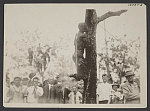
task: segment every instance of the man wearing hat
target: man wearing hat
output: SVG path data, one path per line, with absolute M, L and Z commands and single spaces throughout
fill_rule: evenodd
M 63 94 L 62 85 L 62 81 L 59 77 L 57 80 L 57 84 L 53 85 L 53 86 L 50 90 L 50 95 L 49 100 L 50 98 L 50 103 L 57 104 L 62 104 L 63 102 Z
M 131 72 L 133 71 L 127 71 L 125 75 L 125 76 L 127 80 L 127 82 L 126 83 L 122 85 L 122 88 L 125 99 L 125 104 L 139 104 L 140 102 L 140 90 L 137 84 L 137 83 L 134 82 L 134 75 L 136 75 Z
M 110 96 L 110 104 L 120 104 L 124 102 L 122 102 L 123 100 L 123 93 L 122 95 L 120 91 L 119 88 L 120 90 L 120 85 L 118 83 L 114 83 L 113 85 L 112 83 L 112 89 L 111 93 L 112 93 Z
M 10 101 L 8 102 L 13 103 L 23 103 L 24 101 L 23 96 L 24 94 L 23 89 L 21 83 L 21 79 L 22 81 L 21 77 L 17 77 L 19 76 L 15 77 L 14 78 L 14 85 L 11 85 L 10 88 L 9 92 L 10 96 Z

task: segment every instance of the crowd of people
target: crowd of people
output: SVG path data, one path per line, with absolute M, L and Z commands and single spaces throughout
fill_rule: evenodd
M 70 86 L 70 84 L 66 83 L 67 80 L 60 79 L 58 78 L 45 80 L 43 83 L 39 82 L 39 78 L 37 77 L 33 77 L 32 79 L 16 77 L 14 78 L 13 82 L 10 83 L 10 81 L 9 77 L 6 77 L 5 97 L 4 99 L 6 103 L 40 103 L 59 104 L 83 104 L 83 92 L 84 82 L 81 80 L 74 85 Z M 134 75 L 132 72 L 128 71 L 125 76 L 126 77 L 126 81 L 122 84 L 116 84 L 118 83 L 110 84 L 108 83 L 108 79 L 107 74 L 103 74 L 102 76 L 103 82 L 97 83 L 97 94 L 96 92 L 97 98 L 97 104 L 139 104 L 140 102 L 140 85 L 135 81 L 134 80 Z
M 33 77 L 31 80 L 27 78 L 15 77 L 13 81 L 13 82 L 10 83 L 10 80 L 7 76 L 6 79 L 5 95 L 5 97 L 4 99 L 6 103 L 42 103 L 61 104 L 78 104 L 82 103 L 82 96 L 83 90 L 79 87 L 81 87 L 81 84 L 76 84 L 71 86 L 71 88 L 67 83 L 66 85 L 65 80 L 60 80 L 59 78 L 55 79 L 50 79 L 46 80 L 41 84 L 38 77 Z
M 125 75 L 126 78 L 126 82 L 125 80 L 122 84 L 112 83 L 114 84 L 109 84 L 107 80 L 108 80 L 107 74 L 103 74 L 102 77 L 103 81 L 102 83 L 98 83 L 97 88 L 97 103 L 102 104 L 140 104 L 140 85 L 136 80 L 135 82 L 136 78 L 135 80 L 134 75 L 132 72 L 133 71 L 127 71 Z
M 40 43 L 39 45 L 35 51 L 34 52 L 32 48 L 29 48 L 28 51 L 28 55 L 29 65 L 33 66 L 31 65 L 33 65 L 34 62 L 34 64 L 37 69 L 39 73 L 46 70 L 47 67 L 49 62 L 50 62 L 50 53 L 49 55 L 50 51 L 50 48 L 47 48 L 45 51 L 41 49 L 43 48 L 40 46 Z

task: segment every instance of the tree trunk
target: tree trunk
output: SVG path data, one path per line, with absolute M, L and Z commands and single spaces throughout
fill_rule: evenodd
M 85 58 L 87 62 L 87 65 L 88 79 L 84 81 L 87 82 L 86 87 L 85 85 L 86 90 L 85 88 L 86 103 L 92 104 L 90 103 L 96 103 L 96 90 L 97 74 L 97 66 L 96 62 L 97 64 L 96 58 L 97 60 L 96 45 L 96 36 L 97 20 L 97 15 L 95 10 L 93 9 L 88 9 L 86 10 L 85 23 L 87 24 L 88 28 L 87 46 L 86 49 L 86 56 Z
M 88 38 L 87 43 L 87 45 L 85 51 L 86 54 L 85 59 L 87 63 L 87 72 L 88 78 L 86 79 L 84 79 L 84 88 L 83 99 L 83 103 L 87 103 L 92 104 L 96 103 L 96 93 L 97 85 L 96 87 L 97 79 L 97 60 L 96 43 L 96 32 L 97 24 L 102 21 L 110 17 L 115 16 L 119 16 L 123 13 L 127 12 L 127 10 L 122 10 L 114 12 L 108 12 L 103 15 L 99 17 L 97 17 L 96 11 L 93 9 L 86 9 L 85 23 L 86 23 L 88 27 L 88 31 L 87 33 L 88 35 L 87 40 Z

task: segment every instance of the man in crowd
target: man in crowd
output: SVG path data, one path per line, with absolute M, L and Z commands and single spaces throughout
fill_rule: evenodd
M 120 87 L 120 85 L 116 83 L 115 82 L 112 86 L 112 92 L 110 93 L 112 93 L 110 97 L 110 104 L 122 104 L 123 102 L 123 94 L 121 94 L 120 90 L 121 92 Z
M 43 71 L 45 71 L 47 67 L 49 62 L 50 62 L 50 58 L 48 50 L 47 49 L 44 53 L 43 51 L 43 54 L 41 58 L 42 59 L 42 63 Z
M 58 104 L 62 104 L 63 102 L 63 94 L 62 85 L 62 81 L 59 79 L 58 78 L 57 83 L 58 84 L 54 85 L 54 103 Z
M 108 104 L 110 100 L 111 91 L 112 91 L 111 85 L 107 82 L 108 78 L 106 74 L 104 74 L 102 75 L 103 83 L 99 83 L 97 86 L 97 97 L 100 105 L 101 104 Z
M 33 80 L 33 86 L 28 87 L 27 90 L 26 94 L 27 96 L 27 103 L 38 103 L 39 99 L 39 97 L 43 95 L 43 88 L 38 86 L 39 78 L 38 77 L 34 77 Z
M 122 86 L 123 93 L 125 97 L 125 104 L 139 104 L 140 102 L 140 88 L 137 83 L 134 82 L 134 73 L 133 75 L 132 71 L 127 71 L 125 75 L 125 76 L 127 80 L 128 81 L 124 84 Z
M 15 77 L 14 80 L 14 85 L 12 85 L 10 86 L 9 95 L 10 99 L 9 102 L 12 103 L 23 103 L 24 101 L 24 97 L 23 99 L 24 95 L 23 88 L 22 89 L 21 82 L 21 78 L 19 77 Z
M 28 52 L 29 64 L 32 65 L 33 59 L 33 51 L 30 47 L 28 50 Z
M 63 79 L 62 81 L 62 85 L 63 97 L 63 102 L 64 104 L 68 104 L 69 102 L 69 97 L 68 96 L 70 92 L 71 92 L 69 88 L 69 84 L 67 80 Z
M 70 91 L 65 83 L 65 81 L 64 80 L 60 80 L 60 78 L 58 78 L 57 81 L 57 83 L 54 83 L 55 84 L 51 87 L 50 92 L 49 96 L 50 94 L 49 99 L 50 103 L 63 104 L 67 104 L 69 100 L 68 95 L 70 92 Z M 55 82 L 55 80 L 53 81 Z
M 55 102 L 55 98 L 56 92 L 55 94 L 56 89 L 55 91 L 55 85 L 57 84 L 57 80 L 54 80 L 50 82 L 52 86 L 51 86 L 49 95 L 48 99 L 48 103 L 54 103 Z
M 43 86 L 43 93 L 44 91 L 43 96 L 43 102 L 46 103 L 50 103 L 50 91 L 53 85 L 52 84 L 52 80 L 45 80 Z
M 23 78 L 22 81 L 22 88 L 23 92 L 26 92 L 26 91 L 28 87 L 29 78 L 28 80 L 27 76 L 26 78 Z M 27 95 L 24 93 L 24 103 L 28 102 L 27 101 Z
M 9 103 L 9 98 L 10 100 L 9 96 L 10 96 L 9 92 L 10 86 L 10 79 L 7 75 L 6 77 L 5 89 L 4 92 L 5 90 L 4 95 L 5 95 L 4 102 Z
M 78 91 L 77 86 L 73 86 L 72 89 L 72 90 L 68 96 L 69 98 L 69 103 L 72 104 L 81 104 L 82 102 L 82 94 Z

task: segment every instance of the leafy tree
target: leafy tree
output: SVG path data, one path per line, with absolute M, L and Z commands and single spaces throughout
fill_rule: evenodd
M 100 70 L 106 70 L 110 78 L 111 78 L 112 73 L 116 73 L 116 76 L 118 76 L 121 83 L 121 78 L 124 76 L 126 71 L 128 70 L 132 70 L 134 72 L 138 71 L 139 67 L 140 68 L 138 55 L 140 48 L 140 40 L 139 38 L 136 40 L 130 42 L 123 39 L 124 38 L 117 39 L 113 37 L 111 38 L 110 36 L 111 40 L 107 40 L 108 44 L 107 51 L 109 53 L 98 53 L 99 58 L 100 56 L 99 66 Z

